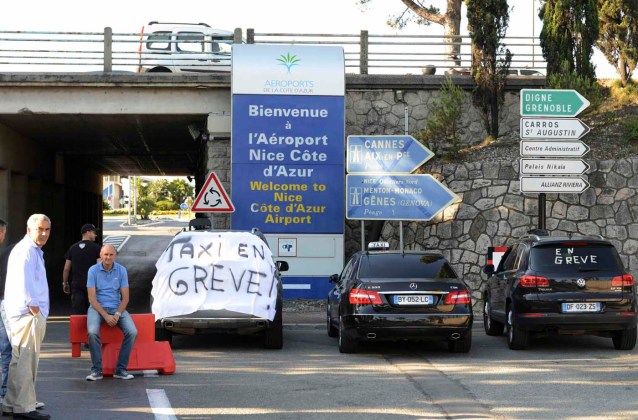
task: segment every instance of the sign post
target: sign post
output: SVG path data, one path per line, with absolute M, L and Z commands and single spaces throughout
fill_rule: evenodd
M 347 136 L 347 173 L 412 173 L 435 155 L 411 135 L 381 135 L 379 136 Z
M 590 105 L 590 102 L 579 93 L 572 89 L 567 89 L 563 90 L 557 89 L 521 89 L 520 96 L 520 110 L 521 116 L 538 116 L 561 117 L 575 117 Z
M 458 196 L 429 174 L 397 174 L 393 175 L 379 174 L 347 174 L 346 179 L 347 203 L 347 218 L 353 220 L 406 220 L 429 221 L 448 206 L 458 200 Z
M 589 147 L 578 140 L 590 131 L 589 127 L 577 118 L 573 118 L 589 106 L 590 102 L 575 90 L 543 89 L 521 89 L 520 94 L 520 113 L 522 117 L 520 121 L 520 155 L 526 159 L 520 159 L 520 192 L 525 193 L 539 193 L 538 214 L 538 229 L 546 229 L 546 193 L 580 193 L 589 187 L 589 183 L 580 176 L 590 169 L 589 165 L 581 159 L 553 159 L 558 157 L 567 158 L 580 158 L 589 151 Z
M 198 194 L 192 206 L 192 211 L 197 212 L 209 212 L 232 213 L 235 209 L 231 201 L 218 178 L 214 172 L 211 172 L 208 177 L 202 188 Z
M 368 135 L 364 136 L 348 136 L 347 142 L 346 211 L 346 219 L 362 221 L 362 249 L 365 249 L 363 220 L 400 220 L 400 246 L 403 250 L 402 227 L 402 220 L 429 221 L 449 205 L 459 200 L 458 196 L 429 174 L 410 174 L 433 157 L 434 153 L 424 146 L 413 137 L 408 135 Z
M 578 118 L 557 118 L 535 117 L 523 117 L 520 121 L 520 135 L 521 139 L 561 139 L 565 140 L 570 139 L 580 139 L 590 131 L 590 128 Z

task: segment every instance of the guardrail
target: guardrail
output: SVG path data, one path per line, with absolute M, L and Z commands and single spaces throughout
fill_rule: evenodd
M 245 42 L 257 44 L 326 45 L 340 46 L 344 49 L 346 72 L 354 74 L 421 74 L 466 73 L 470 67 L 471 49 L 469 36 L 446 37 L 430 35 L 376 35 L 364 30 L 357 34 L 318 34 L 260 33 L 248 28 L 244 37 L 241 29 L 236 29 L 233 37 L 228 37 L 220 42 Z M 141 33 L 115 33 L 108 27 L 102 32 L 0 31 L 0 72 L 138 72 L 150 53 L 141 54 Z M 514 55 L 511 67 L 514 74 L 520 74 L 520 70 L 544 72 L 546 66 L 536 37 L 507 37 L 503 41 Z M 170 59 L 177 65 L 191 67 L 196 71 L 203 72 L 207 71 L 206 53 L 180 55 L 171 53 Z M 458 53 L 450 58 L 449 51 L 451 46 L 458 47 Z M 218 58 L 226 64 L 230 66 L 230 56 Z M 168 57 L 158 54 L 162 59 Z

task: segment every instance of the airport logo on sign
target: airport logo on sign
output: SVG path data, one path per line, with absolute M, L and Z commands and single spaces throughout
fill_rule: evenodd
M 288 52 L 287 54 L 283 54 L 276 60 L 280 62 L 280 65 L 284 65 L 287 69 L 287 73 L 291 73 L 291 70 L 293 66 L 297 66 L 300 61 L 301 61 L 296 55 L 292 55 Z

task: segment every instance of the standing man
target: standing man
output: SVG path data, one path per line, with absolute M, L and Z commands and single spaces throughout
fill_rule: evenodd
M 2 369 L 2 383 L 0 389 L 0 402 L 3 400 L 7 392 L 8 376 L 9 367 L 11 360 L 11 353 L 12 351 L 11 344 L 5 324 L 4 303 L 4 292 L 7 270 L 8 258 L 12 247 L 6 247 L 0 254 L 0 312 L 2 316 L 0 320 L 0 357 Z M 0 218 L 0 247 L 6 239 L 6 234 L 8 226 L 4 220 Z
M 133 346 L 137 336 L 137 329 L 132 319 L 126 310 L 129 300 L 129 287 L 127 269 L 115 261 L 116 251 L 112 245 L 105 245 L 101 248 L 100 255 L 101 261 L 90 268 L 88 272 L 87 288 L 90 305 L 87 315 L 87 325 L 92 368 L 85 380 L 94 381 L 103 379 L 100 328 L 103 321 L 112 327 L 117 325 L 123 332 L 124 336 L 113 378 L 128 380 L 135 377 L 126 371 Z
M 87 276 L 89 268 L 99 261 L 100 249 L 99 245 L 95 243 L 97 236 L 97 228 L 92 224 L 84 224 L 81 229 L 82 239 L 71 246 L 68 250 L 65 256 L 66 260 L 63 271 L 63 292 L 71 295 L 73 315 L 86 315 L 89 305 L 87 290 Z M 72 271 L 72 279 L 69 285 L 69 275 Z
M 50 238 L 51 220 L 45 214 L 32 214 L 27 221 L 27 231 L 25 237 L 15 245 L 9 256 L 5 289 L 5 308 L 12 347 L 12 357 L 9 370 L 8 390 L 2 406 L 3 415 L 13 412 L 13 418 L 50 419 L 49 414 L 36 412 L 36 400 L 35 385 L 42 342 L 46 331 L 46 319 L 49 313 L 49 293 L 42 248 Z

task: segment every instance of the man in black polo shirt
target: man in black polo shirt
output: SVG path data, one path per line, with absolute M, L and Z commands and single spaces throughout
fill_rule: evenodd
M 100 246 L 95 243 L 98 229 L 92 224 L 84 224 L 81 229 L 82 240 L 72 245 L 67 252 L 65 256 L 66 261 L 63 271 L 63 289 L 66 294 L 71 294 L 73 314 L 80 315 L 86 315 L 89 305 L 87 287 L 87 274 L 90 267 L 98 262 L 100 258 Z M 69 284 L 69 273 L 72 273 L 72 278 Z

